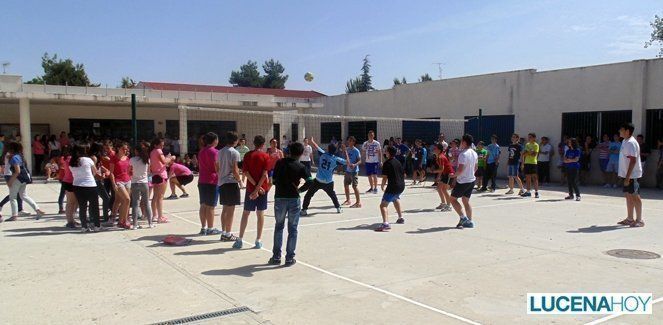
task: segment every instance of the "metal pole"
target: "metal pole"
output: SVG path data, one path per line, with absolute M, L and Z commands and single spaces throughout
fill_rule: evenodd
M 131 96 L 131 101 L 132 121 L 132 134 L 133 136 L 132 145 L 135 149 L 137 145 L 137 130 L 136 109 L 136 95 L 132 93 Z
M 478 122 L 478 141 L 483 141 L 482 132 L 482 110 L 480 107 L 479 111 Z

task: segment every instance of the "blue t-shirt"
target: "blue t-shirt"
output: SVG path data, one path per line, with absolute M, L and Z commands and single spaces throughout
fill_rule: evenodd
M 396 156 L 400 158 L 398 159 L 404 158 L 404 157 L 408 152 L 409 154 L 409 148 L 406 144 L 402 143 L 396 148 L 398 149 L 397 154 Z
M 18 154 L 14 154 L 16 155 L 13 155 L 9 162 L 10 166 L 16 166 L 23 167 L 23 161 L 20 155 Z
M 581 151 L 578 149 L 568 149 L 565 154 L 565 158 L 569 159 L 573 159 L 577 158 L 581 156 Z M 566 168 L 579 169 L 580 167 L 580 161 L 575 161 L 577 162 L 565 163 Z
M 500 146 L 497 144 L 492 143 L 487 146 L 487 150 L 489 154 L 487 161 L 488 164 L 495 163 L 498 156 L 499 156 L 500 152 Z
M 349 161 L 349 163 L 346 168 L 347 173 L 348 172 L 359 172 L 359 167 L 358 165 L 353 168 L 349 168 L 349 164 L 356 164 L 360 159 L 360 154 L 361 156 L 360 150 L 355 147 L 350 148 L 352 149 L 347 149 Z
M 426 165 L 427 163 L 427 149 L 424 147 L 421 148 L 422 152 L 422 165 Z
M 611 152 L 609 156 L 609 160 L 612 161 L 618 161 L 619 159 L 619 153 L 612 153 L 613 150 L 619 151 L 621 147 L 621 143 L 619 142 L 610 142 L 609 149 Z
M 319 182 L 324 183 L 329 183 L 333 182 L 333 172 L 339 164 L 344 166 L 346 163 L 345 159 L 326 153 L 322 148 L 318 148 L 320 155 L 318 169 L 316 174 L 316 178 Z

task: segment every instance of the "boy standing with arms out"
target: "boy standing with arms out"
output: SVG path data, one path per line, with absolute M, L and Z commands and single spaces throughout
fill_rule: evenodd
M 388 221 L 388 213 L 387 209 L 390 203 L 393 203 L 398 215 L 397 224 L 403 224 L 405 221 L 402 216 L 402 212 L 400 202 L 400 194 L 404 191 L 405 185 L 403 168 L 399 161 L 394 158 L 397 152 L 396 148 L 392 146 L 388 146 L 386 150 L 387 159 L 384 163 L 382 173 L 381 189 L 384 192 L 380 206 L 380 210 L 383 222 L 383 223 L 374 230 L 378 232 L 384 232 L 389 231 L 391 227 Z
M 487 161 L 487 166 L 485 183 L 484 188 L 485 189 L 487 188 L 489 181 L 491 184 L 490 191 L 494 192 L 496 188 L 496 181 L 497 169 L 499 165 L 500 151 L 500 147 L 498 144 L 498 139 L 497 135 L 491 135 L 491 143 L 487 147 L 488 154 Z
M 268 167 L 270 162 L 270 158 L 268 154 L 264 152 L 265 137 L 259 135 L 254 137 L 254 150 L 250 151 L 244 156 L 243 165 L 243 174 L 247 179 L 244 207 L 240 227 L 240 233 L 239 237 L 235 242 L 232 248 L 242 248 L 243 241 L 242 241 L 247 225 L 249 216 L 252 211 L 256 211 L 257 219 L 257 234 L 254 248 L 258 249 L 262 248 L 262 244 L 261 240 L 264 221 L 264 214 L 267 209 L 268 194 L 271 184 L 269 184 Z
M 368 131 L 368 139 L 362 146 L 362 150 L 366 158 L 365 160 L 366 164 L 366 173 L 369 180 L 370 188 L 367 193 L 377 194 L 377 175 L 379 167 L 382 163 L 382 150 L 381 145 L 375 138 L 375 134 L 373 130 Z
M 465 228 L 472 228 L 475 226 L 472 219 L 472 208 L 469 201 L 475 184 L 476 177 L 474 176 L 477 168 L 478 156 L 476 152 L 471 149 L 473 138 L 471 135 L 467 134 L 462 137 L 460 146 L 461 150 L 458 160 L 458 167 L 454 176 L 456 179 L 456 185 L 452 191 L 451 196 L 451 202 L 454 209 L 460 217 L 459 222 L 456 227 L 460 229 Z M 458 201 L 459 197 L 462 201 L 462 206 Z M 464 214 L 463 207 L 466 209 Z
M 633 137 L 634 127 L 633 123 L 624 123 L 619 130 L 620 136 L 624 139 L 620 147 L 619 158 L 619 167 L 618 176 L 623 179 L 623 192 L 625 193 L 627 209 L 627 218 L 618 223 L 622 225 L 627 225 L 631 227 L 644 227 L 644 223 L 642 220 L 642 203 L 639 192 L 640 185 L 638 181 L 642 176 L 642 168 L 640 160 L 640 148 L 637 140 Z M 634 210 L 636 216 L 635 221 L 633 217 Z
M 344 177 L 344 187 L 346 200 L 342 205 L 349 205 L 351 202 L 349 188 L 351 184 L 356 199 L 356 203 L 350 206 L 352 208 L 361 208 L 360 196 L 358 188 L 358 178 L 359 166 L 361 163 L 361 152 L 355 147 L 356 139 L 352 136 L 347 137 L 347 147 L 345 151 L 347 154 L 347 165 Z
M 489 155 L 488 151 L 484 147 L 484 142 L 479 140 L 476 150 L 478 157 L 478 164 L 477 169 L 475 174 L 477 187 L 478 191 L 482 192 L 487 190 L 487 182 L 484 183 L 484 176 L 486 173 L 487 163 L 486 163 L 488 155 Z
M 432 172 L 437 174 L 436 181 L 437 190 L 441 200 L 441 204 L 436 209 L 440 209 L 444 212 L 452 210 L 451 205 L 451 199 L 448 190 L 450 182 L 450 178 L 453 177 L 454 171 L 449 160 L 444 153 L 444 145 L 440 143 L 437 143 L 434 148 L 434 152 L 437 160 L 437 169 Z
M 302 216 L 306 216 L 308 207 L 311 199 L 316 192 L 321 189 L 329 196 L 337 211 L 337 213 L 341 213 L 341 207 L 338 201 L 334 188 L 333 173 L 337 166 L 346 164 L 347 154 L 345 159 L 335 156 L 336 150 L 336 146 L 333 144 L 329 144 L 327 152 L 320 148 L 312 137 L 310 141 L 313 146 L 320 154 L 319 163 L 319 167 L 312 185 L 305 195 L 301 213 Z
M 526 180 L 527 191 L 521 195 L 524 197 L 531 197 L 531 192 L 532 183 L 534 183 L 535 194 L 535 198 L 539 198 L 538 187 L 539 187 L 537 173 L 537 167 L 539 150 L 539 146 L 536 140 L 536 133 L 528 133 L 528 141 L 525 145 L 524 154 L 523 152 L 524 160 L 524 172 Z
M 283 233 L 286 217 L 288 220 L 288 236 L 287 240 L 285 265 L 290 266 L 296 263 L 295 254 L 298 232 L 297 228 L 300 215 L 300 204 L 299 193 L 306 191 L 312 183 L 313 179 L 311 175 L 299 161 L 304 149 L 302 143 L 294 142 L 289 147 L 289 156 L 280 160 L 275 163 L 273 177 L 275 188 L 275 200 L 274 205 L 276 226 L 275 224 L 274 237 L 273 256 L 269 259 L 269 264 L 278 265 L 281 263 L 281 251 L 283 239 Z M 301 179 L 305 181 L 304 185 L 298 188 Z
M 238 165 L 240 158 L 239 152 L 234 148 L 238 142 L 238 136 L 233 132 L 228 132 L 224 138 L 225 143 L 225 147 L 219 151 L 217 165 L 219 193 L 219 202 L 222 207 L 221 218 L 222 226 L 221 241 L 236 241 L 238 238 L 232 234 L 231 230 L 233 222 L 235 206 L 241 204 L 240 185 L 240 175 Z
M 517 181 L 520 190 L 518 194 L 521 195 L 524 193 L 523 185 L 521 180 L 518 174 L 520 163 L 521 147 L 519 143 L 520 138 L 518 134 L 513 134 L 511 138 L 511 144 L 508 149 L 508 180 L 509 190 L 505 193 L 506 195 L 513 194 L 514 180 Z

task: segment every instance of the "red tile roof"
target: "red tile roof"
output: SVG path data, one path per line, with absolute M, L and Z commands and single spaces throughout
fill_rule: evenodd
M 327 96 L 323 94 L 315 91 L 313 91 L 278 89 L 264 88 L 241 87 L 223 86 L 206 85 L 188 84 L 170 83 L 152 82 L 145 82 L 141 81 L 135 88 L 143 88 L 155 90 L 184 91 L 210 92 L 223 93 L 247 94 L 264 95 L 272 95 L 278 97 L 305 98 L 314 98 Z

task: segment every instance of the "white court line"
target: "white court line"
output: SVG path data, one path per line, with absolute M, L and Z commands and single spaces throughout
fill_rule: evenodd
M 380 288 L 334 273 L 304 262 L 298 259 L 296 263 L 317 271 L 347 282 L 355 284 L 371 290 L 376 291 L 395 298 L 415 305 L 429 310 L 458 320 L 469 324 L 480 325 L 480 323 L 471 320 L 455 314 L 433 307 L 406 297 Z M 188 223 L 198 226 L 198 224 L 192 221 L 183 218 L 171 213 L 169 214 Z M 261 250 L 271 253 L 271 251 L 265 248 L 261 248 Z M 244 241 L 247 245 L 251 245 L 251 243 Z
M 607 321 L 628 314 L 622 313 L 617 313 L 619 314 L 614 314 L 606 316 L 590 322 L 586 323 L 585 325 L 594 325 L 603 323 Z M 655 304 L 663 301 L 663 297 L 659 297 L 658 299 L 652 301 L 652 306 Z

